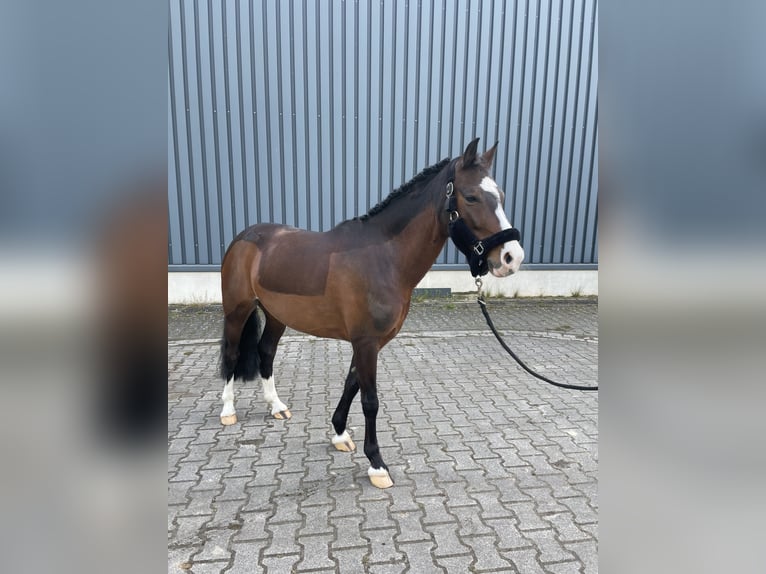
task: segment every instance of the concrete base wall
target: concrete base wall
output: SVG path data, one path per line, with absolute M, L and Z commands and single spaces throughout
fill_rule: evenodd
M 498 279 L 488 275 L 483 278 L 484 289 L 487 294 L 494 296 L 518 297 L 559 296 L 577 296 L 598 295 L 598 270 L 523 270 L 510 278 Z M 221 303 L 220 274 L 217 272 L 169 272 L 168 277 L 168 302 L 172 304 Z M 467 293 L 476 291 L 474 280 L 467 270 L 441 270 L 428 272 L 417 288 L 449 288 L 454 293 Z

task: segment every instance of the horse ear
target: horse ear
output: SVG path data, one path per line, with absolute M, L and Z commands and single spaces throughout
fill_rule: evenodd
M 468 167 L 475 164 L 477 160 L 477 151 L 478 143 L 480 138 L 476 138 L 469 143 L 465 150 L 463 154 L 463 167 Z
M 488 169 L 492 166 L 497 147 L 499 143 L 498 141 L 488 150 L 483 154 L 481 159 L 486 168 Z

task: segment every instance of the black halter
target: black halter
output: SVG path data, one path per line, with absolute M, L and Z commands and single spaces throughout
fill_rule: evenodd
M 457 210 L 457 199 L 454 189 L 453 181 L 447 182 L 447 191 L 446 210 L 449 215 L 449 235 L 455 245 L 466 257 L 470 267 L 471 273 L 474 277 L 486 275 L 489 271 L 487 257 L 488 253 L 497 246 L 509 241 L 520 241 L 520 232 L 514 228 L 502 230 L 484 239 L 478 239 L 465 222 Z

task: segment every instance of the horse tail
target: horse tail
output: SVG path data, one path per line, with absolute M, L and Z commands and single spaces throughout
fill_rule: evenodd
M 223 379 L 228 381 L 232 376 L 241 380 L 252 380 L 260 375 L 260 360 L 258 346 L 261 331 L 260 320 L 257 309 L 253 309 L 245 324 L 240 337 L 238 350 L 232 349 L 230 343 L 224 334 L 221 350 L 221 375 Z

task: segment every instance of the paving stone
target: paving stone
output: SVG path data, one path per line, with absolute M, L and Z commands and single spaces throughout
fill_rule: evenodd
M 300 523 L 289 523 L 275 524 L 268 522 L 265 529 L 271 533 L 270 543 L 264 552 L 264 556 L 275 555 L 281 555 L 293 553 L 300 553 L 301 548 L 297 541 L 297 532 L 301 525 Z
M 433 552 L 435 556 L 443 556 L 459 554 L 470 552 L 470 548 L 462 543 L 460 539 L 457 535 L 458 524 L 455 522 L 444 524 L 433 524 L 424 526 L 424 530 L 432 535 L 435 543 L 435 547 Z
M 330 557 L 334 559 L 338 565 L 338 570 L 339 574 L 358 574 L 365 571 L 366 567 L 369 563 L 368 555 L 369 551 L 368 546 L 360 547 L 336 549 L 331 548 L 330 553 Z
M 415 499 L 424 513 L 422 523 L 425 525 L 448 522 L 451 522 L 455 519 L 446 511 L 444 496 L 415 497 Z
M 431 535 L 424 531 L 422 523 L 423 513 L 419 511 L 409 511 L 392 515 L 394 521 L 398 526 L 400 532 L 396 537 L 397 544 L 407 542 L 416 542 L 420 541 L 431 540 Z
M 380 529 L 378 530 L 365 530 L 362 535 L 369 540 L 371 550 L 369 558 L 370 564 L 381 563 L 394 563 L 403 561 L 404 555 L 396 549 L 394 537 L 397 533 L 395 529 Z
M 445 570 L 449 574 L 456 573 L 464 573 L 471 572 L 471 566 L 474 561 L 473 555 L 463 555 L 461 556 L 447 556 L 437 557 L 435 560 L 437 565 Z M 510 572 L 510 569 L 505 571 Z
M 474 571 L 487 571 L 492 570 L 499 571 L 508 570 L 511 566 L 509 562 L 501 556 L 497 548 L 497 541 L 495 536 L 463 536 L 462 542 L 471 548 L 476 559 L 474 567 Z
M 265 569 L 265 574 L 283 574 L 293 572 L 295 568 L 300 560 L 300 556 L 297 554 L 289 554 L 291 555 L 268 556 L 264 556 L 261 562 Z
M 235 534 L 233 540 L 239 542 L 258 540 L 268 540 L 272 534 L 264 529 L 271 512 L 246 512 L 242 511 L 239 515 L 241 519 L 241 526 Z
M 528 531 L 523 533 L 527 539 L 531 541 L 539 553 L 537 559 L 543 564 L 551 562 L 560 562 L 575 559 L 574 555 L 563 547 L 561 543 L 556 538 L 556 532 L 552 529 Z
M 564 544 L 565 548 L 573 552 L 582 562 L 584 566 L 584 572 L 589 573 L 598 573 L 598 551 L 596 541 L 584 541 L 586 542 L 566 543 Z
M 225 570 L 229 566 L 229 561 L 209 561 L 207 562 L 194 562 L 191 570 L 186 570 L 186 572 L 190 572 L 193 574 L 219 574 Z
M 333 549 L 340 549 L 352 547 L 367 547 L 369 544 L 369 540 L 363 537 L 361 529 L 362 523 L 361 517 L 352 516 L 333 519 L 333 523 L 336 528 L 336 537 L 332 544 Z
M 524 536 L 518 528 L 518 524 L 516 519 L 508 519 L 503 518 L 497 519 L 485 520 L 484 523 L 490 528 L 497 538 L 497 546 L 499 550 L 504 550 L 528 547 L 532 545 L 532 542 Z
M 308 570 L 329 569 L 335 569 L 335 562 L 329 558 L 329 546 L 333 537 L 331 533 L 324 535 L 299 536 L 298 541 L 303 547 L 303 560 L 297 564 L 297 572 Z
M 517 549 L 519 550 L 501 551 L 503 557 L 510 561 L 518 572 L 525 574 L 545 574 L 546 571 L 537 559 L 538 551 L 535 549 Z
M 205 542 L 199 553 L 195 554 L 193 558 L 194 561 L 213 561 L 224 560 L 228 563 L 231 558 L 231 551 L 229 548 L 229 541 L 235 532 L 229 529 L 214 529 L 206 528 L 204 532 Z

